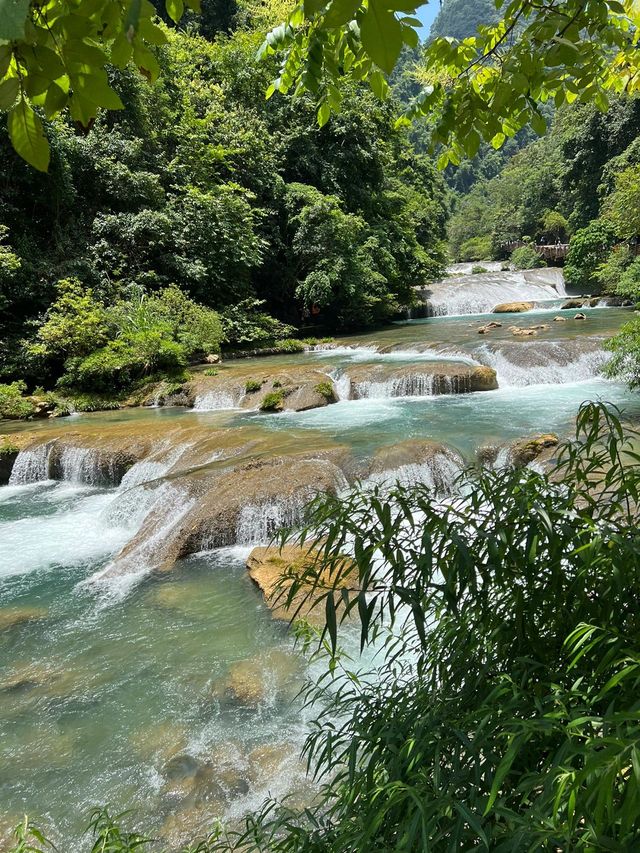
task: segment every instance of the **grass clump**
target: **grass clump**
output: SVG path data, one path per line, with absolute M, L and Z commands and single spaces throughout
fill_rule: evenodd
M 260 410 L 266 412 L 281 411 L 283 407 L 284 394 L 284 390 L 280 389 L 279 390 L 270 392 L 265 396 L 260 405 Z
M 257 380 L 248 380 L 245 384 L 245 391 L 247 394 L 251 393 L 255 393 L 261 390 L 262 386 L 262 382 Z
M 487 273 L 488 271 L 489 270 L 485 267 L 481 265 L 474 265 L 471 271 L 473 275 L 478 274 Z
M 305 344 L 300 340 L 291 338 L 282 340 L 276 342 L 275 347 L 280 353 L 293 353 L 304 352 L 305 348 Z
M 336 397 L 335 393 L 334 388 L 331 382 L 326 381 L 318 383 L 314 388 L 315 391 L 322 396 L 328 401 L 331 402 L 335 401 Z
M 208 368 L 203 371 L 203 375 L 209 377 L 213 377 L 218 375 L 219 374 L 219 370 L 215 368 Z

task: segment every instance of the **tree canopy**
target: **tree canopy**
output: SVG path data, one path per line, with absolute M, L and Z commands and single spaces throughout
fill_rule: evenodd
M 474 156 L 483 140 L 498 147 L 529 123 L 540 134 L 547 128 L 540 106 L 549 100 L 558 105 L 579 99 L 606 109 L 612 93 L 635 92 L 640 84 L 637 44 L 640 9 L 634 0 L 551 0 L 543 5 L 532 0 L 512 0 L 501 9 L 503 17 L 497 24 L 480 26 L 477 35 L 460 40 L 440 37 L 429 44 L 424 57 L 424 87 L 406 116 L 431 115 L 432 144 L 443 147 L 439 165 L 460 162 L 464 155 Z M 109 65 L 124 69 L 131 61 L 148 79 L 156 78 L 160 70 L 155 51 L 167 38 L 154 19 L 156 8 L 147 0 L 132 0 L 127 4 L 106 0 L 88 3 L 54 0 L 42 4 L 23 0 L 2 0 L 0 7 L 0 107 L 8 112 L 9 130 L 14 147 L 30 164 L 45 171 L 49 162 L 49 150 L 40 113 L 49 121 L 67 108 L 79 129 L 90 129 L 99 108 L 119 109 L 123 105 L 108 76 Z M 404 45 L 418 46 L 417 0 L 300 0 L 285 22 L 268 33 L 260 55 L 278 54 L 281 68 L 266 93 L 310 91 L 316 99 L 318 123 L 326 124 L 332 112 L 340 110 L 343 96 L 337 79 L 344 76 L 368 84 L 381 99 L 390 92 L 386 76 L 393 71 Z M 178 21 L 186 8 L 183 0 L 166 0 L 167 14 Z M 197 10 L 199 0 L 188 0 L 187 7 Z

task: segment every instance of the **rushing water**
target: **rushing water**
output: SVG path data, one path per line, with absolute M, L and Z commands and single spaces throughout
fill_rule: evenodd
M 235 435 L 242 460 L 284 455 L 301 446 L 318 452 L 342 447 L 362 466 L 381 448 L 412 439 L 439 441 L 451 449 L 427 461 L 410 461 L 370 479 L 447 483 L 483 444 L 501 444 L 535 431 L 568 434 L 582 400 L 605 398 L 640 416 L 637 397 L 599 375 L 606 358 L 601 345 L 629 314 L 619 309 L 587 309 L 587 321 L 553 322 L 557 309 L 548 303 L 532 313 L 499 318 L 503 325 L 488 335 L 477 334 L 487 316 L 443 316 L 346 339 L 338 347 L 296 356 L 248 362 L 236 369 L 264 373 L 288 364 L 307 364 L 334 378 L 341 401 L 325 408 L 271 415 L 239 410 L 237 396 L 200 397 L 194 411 L 153 409 L 80 416 L 69 422 L 69 431 L 145 428 L 155 440 L 153 453 L 129 469 L 118 486 L 107 487 L 95 453 L 78 443 L 56 454 L 51 424 L 10 424 L 9 429 L 37 429 L 43 442 L 19 456 L 9 485 L 0 488 L 0 848 L 4 829 L 26 811 L 40 818 L 65 850 L 85 850 L 78 834 L 91 805 L 108 802 L 117 810 L 136 805 L 141 822 L 175 846 L 185 826 L 200 828 L 217 815 L 233 820 L 271 793 L 295 792 L 300 803 L 310 794 L 297 754 L 305 732 L 305 717 L 295 699 L 304 672 L 285 626 L 273 619 L 243 566 L 250 547 L 217 549 L 190 556 L 165 576 L 148 573 L 160 545 L 170 543 L 197 497 L 180 489 L 182 474 L 226 464 L 215 436 Z M 277 524 L 294 522 L 300 506 L 292 497 L 243 505 L 235 525 L 235 541 L 247 546 L 266 541 Z M 482 364 L 496 369 L 500 389 L 473 394 L 433 393 L 432 370 L 442 360 L 469 370 Z M 513 299 L 515 282 L 493 270 L 474 304 Z M 513 338 L 510 325 L 549 325 L 534 338 Z M 193 450 L 189 428 L 212 435 L 211 443 Z M 376 378 L 354 395 L 354 376 L 366 384 L 367 371 Z M 458 292 L 448 295 L 447 314 L 461 304 Z M 120 551 L 119 574 L 109 570 Z

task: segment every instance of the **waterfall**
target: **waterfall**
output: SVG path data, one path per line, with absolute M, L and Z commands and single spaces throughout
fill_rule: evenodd
M 9 485 L 22 485 L 29 484 L 50 479 L 50 460 L 53 441 L 20 451 L 12 469 L 9 481 Z
M 562 271 L 554 268 L 520 272 L 491 272 L 469 276 L 453 276 L 419 291 L 419 294 L 428 306 L 428 313 L 434 316 L 457 316 L 490 313 L 498 304 L 512 302 L 548 302 L 566 296 Z
M 440 494 L 450 494 L 454 483 L 460 475 L 464 467 L 464 461 L 461 456 L 451 451 L 441 451 L 424 460 L 405 464 L 393 469 L 373 474 L 368 478 L 368 482 L 387 488 L 392 488 L 397 483 L 406 487 L 411 487 L 417 485 L 424 485 L 429 487 Z
M 218 389 L 197 395 L 193 408 L 196 411 L 211 411 L 224 410 L 238 408 L 240 397 L 236 398 L 233 394 L 228 391 Z
M 268 543 L 275 533 L 283 527 L 290 527 L 300 522 L 304 506 L 314 495 L 310 492 L 305 495 L 301 494 L 282 500 L 269 501 L 246 505 L 241 508 L 236 525 L 236 545 L 255 545 Z
M 353 383 L 351 391 L 351 399 L 373 399 L 407 397 L 420 397 L 449 394 L 467 393 L 470 389 L 470 381 L 467 375 L 456 375 L 450 376 L 439 374 L 411 374 L 398 377 L 393 377 L 385 381 L 361 381 Z
M 611 357 L 610 353 L 600 349 L 588 349 L 580 342 L 567 342 L 563 343 L 539 341 L 534 343 L 524 341 L 518 344 L 494 349 L 489 345 L 481 345 L 474 352 L 479 361 L 496 370 L 500 387 L 523 387 L 535 385 L 574 383 L 591 379 L 598 376 Z
M 115 466 L 106 461 L 95 449 L 78 447 L 64 447 L 56 462 L 58 476 L 55 478 L 75 483 L 80 483 L 93 486 L 112 484 L 116 478 L 115 473 Z

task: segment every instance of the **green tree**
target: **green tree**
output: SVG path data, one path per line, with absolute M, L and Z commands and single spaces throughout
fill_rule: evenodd
M 564 271 L 566 283 L 571 286 L 585 291 L 598 286 L 597 271 L 601 264 L 605 262 L 615 242 L 615 234 L 611 225 L 603 220 L 594 220 L 586 227 L 577 231 L 571 238 Z
M 635 166 L 624 169 L 615 176 L 615 189 L 606 199 L 602 208 L 602 215 L 613 227 L 617 236 L 626 239 L 634 238 L 640 236 L 640 166 Z

